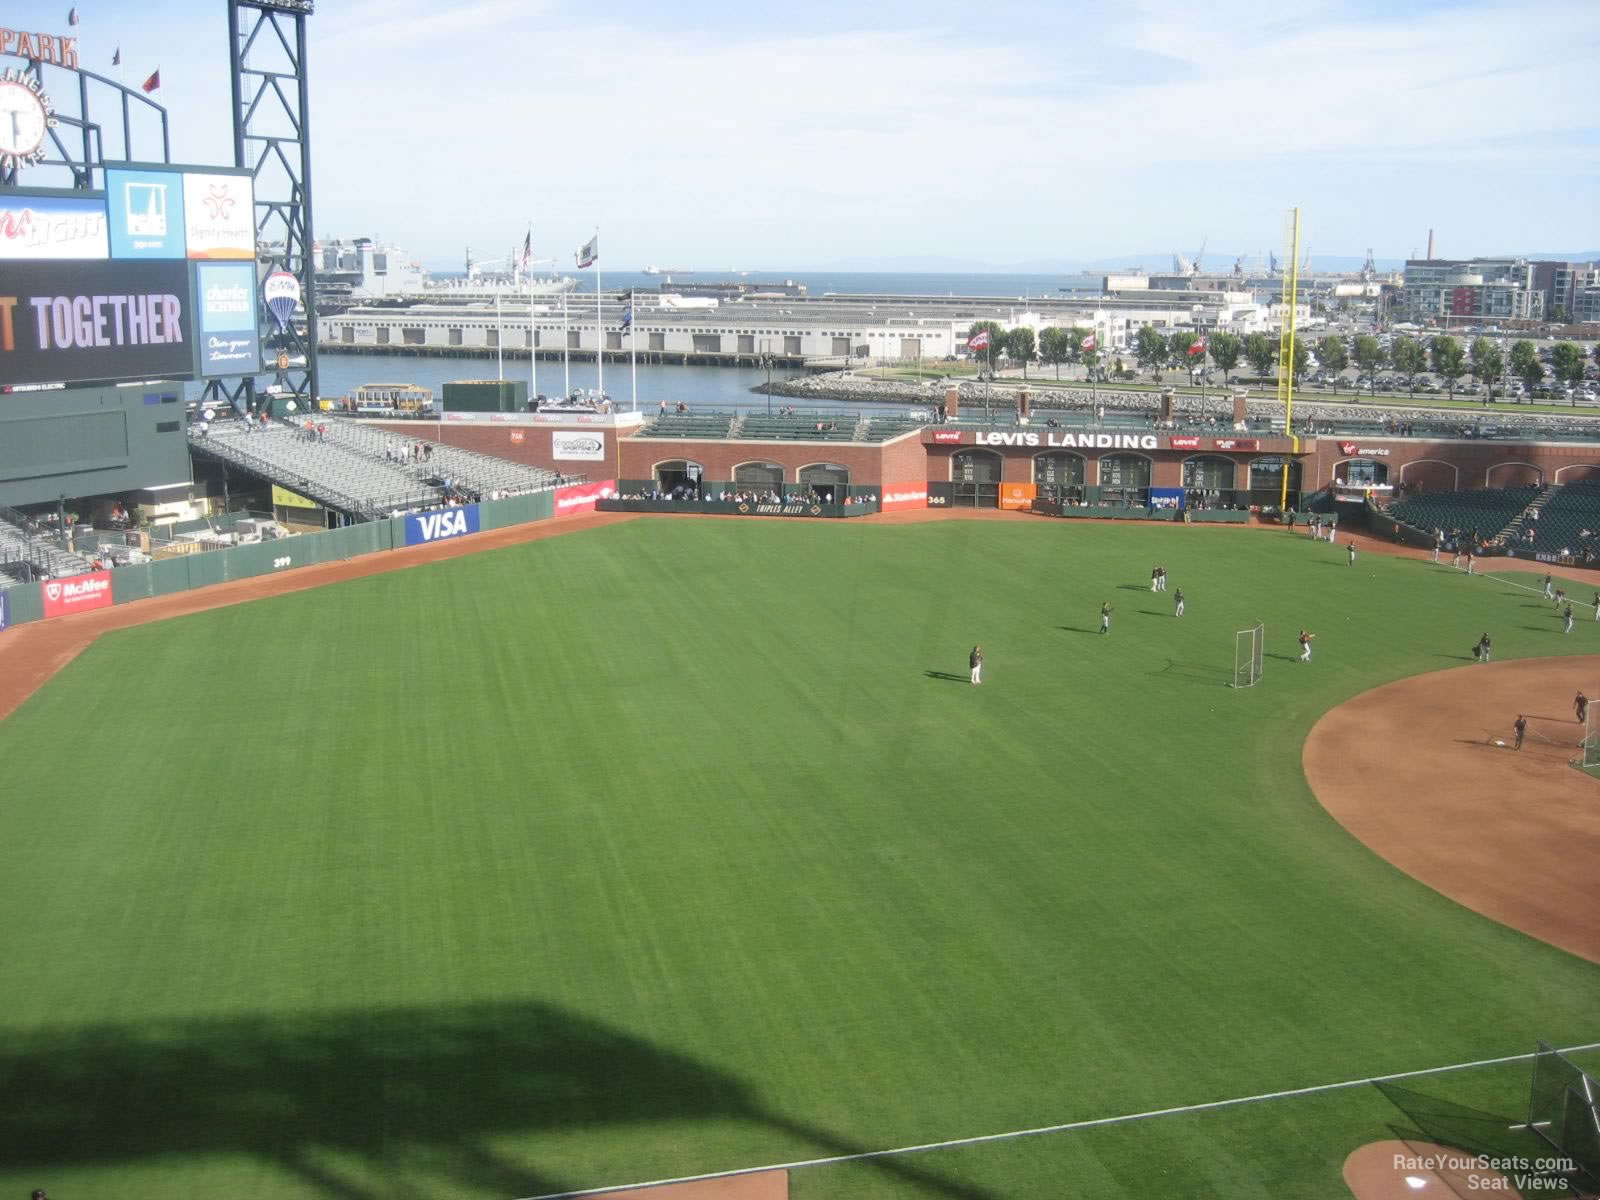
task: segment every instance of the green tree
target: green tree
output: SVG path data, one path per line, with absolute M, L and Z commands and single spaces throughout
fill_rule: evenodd
M 1395 370 L 1406 378 L 1408 390 L 1414 397 L 1416 376 L 1426 371 L 1426 356 L 1422 343 L 1413 337 L 1399 336 L 1394 339 L 1390 349 L 1390 361 Z
M 1243 347 L 1243 354 L 1258 377 L 1265 377 L 1271 374 L 1277 351 L 1276 345 L 1266 335 L 1254 332 L 1246 337 Z
M 1294 379 L 1298 383 L 1309 369 L 1311 356 L 1309 347 L 1304 342 L 1297 339 L 1294 344 L 1293 351 L 1293 371 Z
M 1494 385 L 1500 378 L 1505 366 L 1505 356 L 1497 342 L 1487 337 L 1479 336 L 1473 340 L 1470 347 L 1471 367 L 1471 376 L 1485 387 L 1487 398 L 1492 398 Z
M 1072 364 L 1083 363 L 1088 369 L 1088 374 L 1092 376 L 1094 367 L 1099 361 L 1097 341 L 1095 348 L 1085 350 L 1083 344 L 1095 336 L 1093 330 L 1080 326 L 1072 326 L 1066 330 L 1067 340 L 1067 361 Z
M 1552 351 L 1552 372 L 1556 378 L 1573 390 L 1572 403 L 1576 405 L 1576 386 L 1583 378 L 1585 364 L 1583 351 L 1577 343 L 1563 341 L 1556 344 Z
M 1039 357 L 1044 364 L 1056 366 L 1055 377 L 1060 380 L 1060 364 L 1072 361 L 1070 334 L 1069 330 L 1056 326 L 1049 326 L 1039 331 L 1038 340 Z
M 1430 344 L 1432 371 L 1446 381 L 1448 395 L 1452 400 L 1456 382 L 1466 371 L 1465 352 L 1459 340 L 1449 335 L 1439 335 L 1432 338 Z
M 1356 336 L 1354 344 L 1353 357 L 1359 373 L 1366 377 L 1369 385 L 1369 394 L 1375 395 L 1375 385 L 1376 373 L 1383 363 L 1383 349 L 1377 337 L 1370 334 Z
M 1033 359 L 1036 347 L 1036 336 L 1033 327 L 1017 326 L 1006 334 L 1006 351 L 1013 362 L 1020 362 L 1023 369 L 1023 378 L 1027 378 L 1028 365 Z
M 990 336 L 988 349 L 976 352 L 979 362 L 985 364 L 990 373 L 994 371 L 996 359 L 1004 347 L 1006 334 L 998 322 L 990 320 L 975 321 L 967 333 L 968 342 L 982 332 L 988 332 Z
M 1510 355 L 1511 372 L 1519 378 L 1530 392 L 1540 383 L 1544 375 L 1544 369 L 1539 360 L 1536 348 L 1532 341 L 1525 339 L 1518 339 L 1512 343 Z
M 1316 356 L 1322 369 L 1331 373 L 1334 379 L 1334 388 L 1337 393 L 1339 375 L 1348 365 L 1348 356 L 1343 339 L 1337 336 L 1329 335 L 1319 339 L 1316 348 Z
M 1166 338 L 1152 326 L 1146 325 L 1140 328 L 1136 336 L 1134 347 L 1135 359 L 1141 369 L 1157 370 L 1167 357 L 1168 350 Z
M 1208 352 L 1214 364 L 1223 371 L 1225 386 L 1229 384 L 1231 371 L 1237 368 L 1243 350 L 1243 342 L 1237 335 L 1226 333 L 1213 333 L 1208 340 Z
M 1199 335 L 1191 331 L 1178 331 L 1168 336 L 1168 354 L 1171 365 L 1175 368 L 1181 368 L 1187 371 L 1192 385 L 1196 356 L 1190 356 L 1189 350 L 1199 339 Z

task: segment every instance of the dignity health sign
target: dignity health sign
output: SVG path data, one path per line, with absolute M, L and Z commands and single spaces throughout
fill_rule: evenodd
M 257 324 L 256 291 L 256 269 L 253 263 L 201 263 L 196 266 L 196 291 L 200 324 L 199 353 L 200 373 L 207 377 L 253 374 L 260 368 L 260 345 Z

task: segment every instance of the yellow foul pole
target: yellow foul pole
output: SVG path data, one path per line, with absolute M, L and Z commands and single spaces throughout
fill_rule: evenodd
M 1291 441 L 1291 457 L 1299 454 L 1299 440 L 1292 430 L 1292 415 L 1295 349 L 1295 327 L 1298 285 L 1300 228 L 1298 207 L 1289 211 L 1287 232 L 1288 250 L 1287 267 L 1281 296 L 1283 313 L 1278 360 L 1278 398 L 1283 403 L 1285 412 L 1285 432 Z M 1280 511 L 1287 507 L 1288 484 L 1293 457 L 1284 462 L 1280 499 Z

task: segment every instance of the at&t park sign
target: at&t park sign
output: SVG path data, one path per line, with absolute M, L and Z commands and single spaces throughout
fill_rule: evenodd
M 79 69 L 77 38 L 51 35 L 47 33 L 19 31 L 0 26 L 0 54 L 11 55 L 74 70 Z

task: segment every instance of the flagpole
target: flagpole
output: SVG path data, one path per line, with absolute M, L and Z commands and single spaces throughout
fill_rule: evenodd
M 538 394 L 537 389 L 537 353 L 539 337 L 535 322 L 534 287 L 531 254 L 531 222 L 530 220 L 528 237 L 525 243 L 524 268 L 529 291 L 529 306 L 528 310 L 529 324 L 528 345 L 530 353 L 530 411 L 537 409 Z
M 634 412 L 638 412 L 637 393 L 636 337 L 638 315 L 634 305 L 634 298 L 630 296 L 629 309 L 629 336 L 632 407 Z
M 596 280 L 597 342 L 597 392 L 604 397 L 603 378 L 603 356 L 605 338 L 601 314 L 601 270 L 599 266 L 597 241 L 598 231 L 597 226 L 595 232 L 596 256 L 595 260 Z
M 501 297 L 497 292 L 496 299 L 497 337 L 497 367 L 499 381 L 504 382 L 503 342 L 504 340 L 501 310 Z
M 562 289 L 563 344 L 563 363 L 564 377 L 563 400 L 571 397 L 570 374 L 570 357 L 569 353 L 570 339 L 568 320 L 568 289 Z

